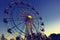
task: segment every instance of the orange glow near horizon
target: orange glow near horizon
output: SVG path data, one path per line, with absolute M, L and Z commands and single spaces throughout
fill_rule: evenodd
M 59 23 L 60 19 L 58 20 L 53 21 L 49 24 L 47 26 L 45 29 L 45 34 L 48 36 L 53 33 L 58 34 L 60 33 L 60 21 Z

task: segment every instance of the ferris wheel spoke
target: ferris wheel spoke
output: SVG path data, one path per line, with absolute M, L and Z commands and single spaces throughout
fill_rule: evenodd
M 20 21 L 22 20 L 13 20 L 15 21 Z M 12 19 L 8 21 L 13 21 Z
M 36 28 L 35 24 L 33 24 L 34 27 L 37 33 L 38 30 Z
M 21 31 L 20 32 L 26 33 L 23 31 L 24 29 L 18 27 Z
M 25 34 L 22 30 L 17 27 L 19 24 L 10 28 L 12 29 L 16 28 L 15 27 L 21 32 Z
M 14 18 L 5 18 L 9 21 L 13 21 L 12 19 Z M 22 21 L 22 20 L 17 18 L 15 19 L 14 20 L 15 21 Z
M 16 27 L 14 26 L 12 27 L 10 28 L 12 29 Z M 23 23 L 20 23 L 15 26 L 17 26 Z

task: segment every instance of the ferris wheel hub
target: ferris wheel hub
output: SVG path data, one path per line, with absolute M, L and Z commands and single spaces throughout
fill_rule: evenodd
M 27 16 L 29 17 L 27 18 L 32 19 L 32 16 L 30 15 Z

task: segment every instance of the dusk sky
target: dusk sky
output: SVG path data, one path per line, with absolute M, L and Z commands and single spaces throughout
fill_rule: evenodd
M 23 0 L 28 3 L 29 3 L 37 9 L 35 10 L 38 10 L 43 18 L 43 20 L 45 24 L 45 27 L 44 25 L 45 29 L 45 32 L 43 32 L 47 35 L 51 34 L 52 33 L 60 33 L 60 0 Z M 4 22 L 3 21 L 4 13 L 4 9 L 8 6 L 8 2 L 10 2 L 10 0 L 0 0 L 0 37 L 2 33 L 3 34 L 6 36 L 10 35 L 7 33 L 7 28 Z

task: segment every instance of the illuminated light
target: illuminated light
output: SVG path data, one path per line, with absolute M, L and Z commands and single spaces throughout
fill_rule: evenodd
M 26 37 L 22 35 L 21 34 L 21 38 L 25 39 L 24 38 Z
M 33 17 L 31 15 L 27 15 L 29 16 L 27 17 L 31 19 Z

